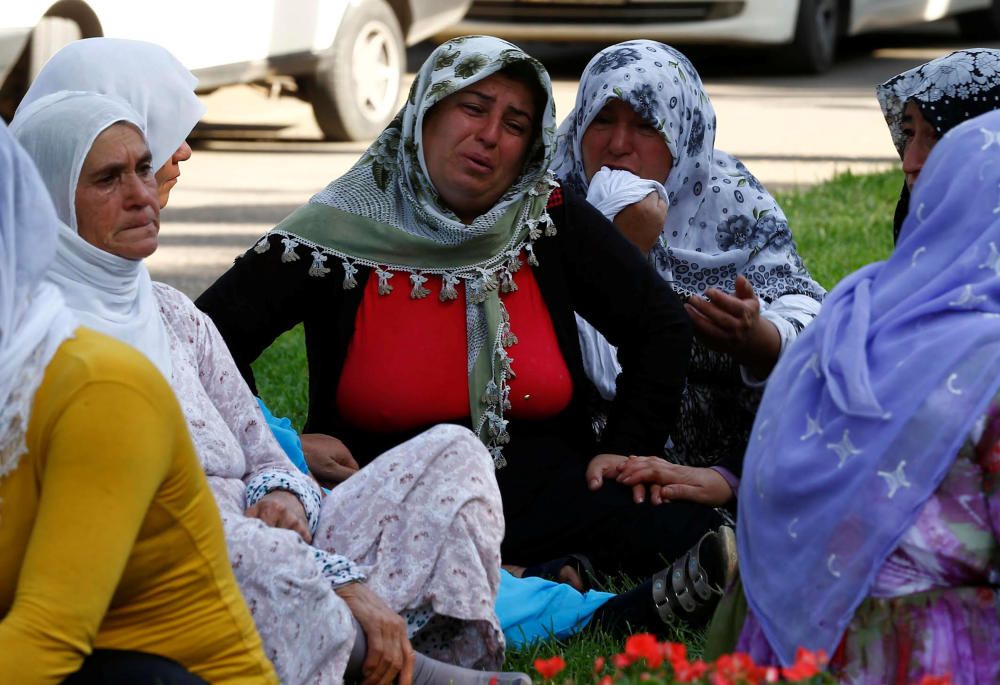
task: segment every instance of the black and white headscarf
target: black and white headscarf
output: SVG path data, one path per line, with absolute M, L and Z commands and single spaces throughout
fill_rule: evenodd
M 906 105 L 910 100 L 916 103 L 925 119 L 933 126 L 939 138 L 963 122 L 987 112 L 1000 108 L 1000 50 L 980 48 L 957 51 L 894 76 L 876 88 L 876 96 L 880 104 L 898 154 L 903 157 L 906 141 L 903 132 L 903 116 Z M 910 193 L 904 182 L 894 219 L 894 238 L 898 238 L 900 228 L 908 210 Z
M 825 291 L 810 277 L 798 255 L 784 213 L 765 188 L 736 157 L 715 148 L 716 115 L 696 69 L 682 53 L 662 43 L 646 40 L 633 40 L 608 47 L 594 56 L 581 75 L 575 108 L 560 125 L 553 169 L 558 177 L 585 195 L 590 184 L 583 167 L 581 140 L 597 113 L 612 99 L 622 100 L 660 131 L 675 162 L 663 184 L 671 202 L 660 245 L 654 249 L 656 267 L 681 292 L 700 293 L 713 286 L 731 292 L 737 275 L 745 275 L 765 304 L 792 293 L 821 300 Z

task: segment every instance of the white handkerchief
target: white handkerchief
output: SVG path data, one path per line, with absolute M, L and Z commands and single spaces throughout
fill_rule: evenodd
M 651 180 L 642 179 L 628 171 L 622 170 L 613 170 L 603 166 L 591 179 L 586 200 L 611 220 L 624 208 L 641 200 L 652 192 L 658 192 L 669 207 L 669 200 L 665 189 L 661 183 Z

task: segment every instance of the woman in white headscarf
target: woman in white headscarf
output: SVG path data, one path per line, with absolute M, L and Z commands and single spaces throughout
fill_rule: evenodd
M 0 518 L 0 545 L 5 563 L 0 564 L 0 681 L 25 684 L 71 682 L 157 682 L 181 685 L 212 683 L 276 683 L 228 563 L 216 509 L 185 428 L 184 418 L 167 384 L 145 357 L 120 342 L 79 325 L 57 288 L 43 279 L 55 253 L 59 221 L 35 167 L 0 123 Z
M 159 205 L 154 192 L 113 203 L 124 215 L 106 211 L 117 190 L 114 158 L 103 167 L 97 145 L 126 121 L 141 130 L 147 123 L 116 96 L 63 92 L 41 97 L 19 111 L 11 128 L 37 162 L 65 223 L 50 276 L 69 294 L 71 307 L 93 324 L 135 344 L 166 372 L 184 411 L 199 456 L 220 507 L 233 568 L 282 682 L 339 682 L 353 663 L 374 683 L 395 677 L 430 682 L 436 679 L 468 681 L 469 671 L 441 672 L 445 665 L 414 655 L 408 637 L 413 636 L 417 648 L 453 662 L 494 668 L 502 659 L 503 642 L 492 608 L 497 586 L 502 513 L 487 454 L 470 434 L 449 426 L 427 432 L 322 502 L 316 484 L 298 472 L 281 451 L 213 324 L 185 296 L 166 285 L 151 282 L 141 260 L 155 250 Z M 385 469 L 395 471 L 401 453 L 407 466 L 398 473 L 412 476 L 372 497 L 369 483 L 387 481 Z M 450 504 L 432 511 L 426 504 L 446 491 Z M 142 234 L 139 223 L 151 220 L 155 230 Z M 406 584 L 395 577 L 404 565 L 408 571 Z M 463 583 L 453 581 L 460 567 Z M 175 150 L 182 138 L 166 145 Z
M 185 139 L 206 110 L 193 91 L 198 80 L 167 49 L 153 43 L 115 38 L 90 38 L 70 43 L 53 55 L 36 77 L 18 107 L 18 114 L 40 98 L 61 91 L 85 91 L 119 96 L 125 99 L 147 125 L 147 139 L 152 154 L 161 208 L 167 204 L 169 193 L 180 175 L 179 164 L 191 157 L 191 149 Z

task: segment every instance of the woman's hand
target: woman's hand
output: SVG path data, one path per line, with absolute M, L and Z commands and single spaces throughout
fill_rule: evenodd
M 734 294 L 729 294 L 712 287 L 704 294 L 710 299 L 695 296 L 688 298 L 685 308 L 693 322 L 696 333 L 706 345 L 718 351 L 732 355 L 738 363 L 745 366 L 759 379 L 766 379 L 778 359 L 781 343 L 777 327 L 760 317 L 760 303 L 749 282 L 743 275 L 736 277 Z
M 622 209 L 614 218 L 613 222 L 623 235 L 639 248 L 644 255 L 648 255 L 656 243 L 663 229 L 668 209 L 667 204 L 657 191 L 653 191 L 641 200 Z
M 358 471 L 360 467 L 345 444 L 335 437 L 323 434 L 302 434 L 300 438 L 305 459 L 311 472 L 324 487 L 331 487 L 342 482 Z
M 400 685 L 409 685 L 412 679 L 415 653 L 408 639 L 405 620 L 397 614 L 380 598 L 362 583 L 351 583 L 335 589 L 336 593 L 344 600 L 364 631 L 367 641 L 367 652 L 362 667 L 363 685 L 387 685 L 397 678 Z
M 733 492 L 729 484 L 721 474 L 713 469 L 702 467 L 691 467 L 672 463 L 658 457 L 636 457 L 628 460 L 621 468 L 617 480 L 624 485 L 649 484 L 651 504 L 656 505 L 676 499 L 692 501 L 712 506 L 721 506 L 732 498 Z
M 634 457 L 604 453 L 596 456 L 589 462 L 585 475 L 589 489 L 595 491 L 601 487 L 604 480 L 618 479 L 625 464 Z M 645 500 L 646 492 L 645 486 L 641 483 L 635 483 L 633 487 L 633 498 L 636 503 L 641 503 Z
M 253 505 L 246 510 L 246 516 L 257 518 L 272 527 L 288 529 L 299 533 L 306 543 L 311 543 L 312 539 L 304 507 L 296 495 L 286 490 L 273 490 L 265 495 Z

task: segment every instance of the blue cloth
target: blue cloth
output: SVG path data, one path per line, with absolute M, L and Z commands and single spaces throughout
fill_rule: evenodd
M 518 578 L 503 570 L 495 610 L 509 646 L 519 648 L 534 641 L 551 637 L 564 638 L 576 633 L 588 624 L 596 610 L 615 595 L 610 593 L 591 591 L 582 594 L 569 585 L 534 577 Z
M 868 594 L 876 574 L 949 469 L 958 450 L 1000 385 L 1000 110 L 971 120 L 947 133 L 933 149 L 917 181 L 895 251 L 886 261 L 870 265 L 845 278 L 827 297 L 820 315 L 784 354 L 771 375 L 751 433 L 739 495 L 738 538 L 741 575 L 748 603 L 781 662 L 792 663 L 797 646 L 833 653 L 857 607 Z
M 302 473 L 309 475 L 309 470 L 303 452 L 299 435 L 292 425 L 290 419 L 282 417 L 275 417 L 261 399 L 256 398 L 268 425 L 277 441 L 288 457 Z
M 608 593 L 592 591 L 582 594 L 568 585 L 537 578 L 517 578 L 505 571 L 501 571 L 501 579 L 496 606 L 496 612 L 509 646 L 519 647 L 552 636 L 563 638 L 574 634 L 586 626 L 597 609 L 615 595 Z M 261 399 L 257 398 L 264 416 L 276 439 L 289 458 L 301 472 L 309 474 L 300 440 L 289 419 L 275 417 Z

